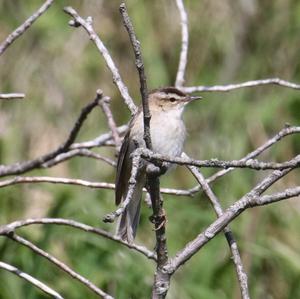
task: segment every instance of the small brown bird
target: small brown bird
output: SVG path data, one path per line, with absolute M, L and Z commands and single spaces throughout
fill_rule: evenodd
M 202 97 L 196 96 L 190 96 L 173 87 L 166 87 L 160 89 L 154 90 L 149 93 L 149 107 L 151 115 L 150 126 L 150 132 L 153 151 L 162 154 L 175 157 L 181 155 L 186 134 L 186 130 L 182 118 L 182 114 L 186 105 L 192 101 Z M 123 141 L 118 159 L 117 167 L 116 184 L 115 199 L 116 205 L 120 204 L 126 197 L 128 190 L 128 184 L 131 173 L 132 163 L 130 155 L 137 147 L 145 147 L 145 143 L 143 138 L 144 132 L 142 107 L 130 122 L 128 131 Z M 137 184 L 130 203 L 127 207 L 122 215 L 117 228 L 117 235 L 127 242 L 132 243 L 135 237 L 139 221 L 142 190 L 146 182 L 146 172 L 145 165 L 139 168 L 137 178 Z

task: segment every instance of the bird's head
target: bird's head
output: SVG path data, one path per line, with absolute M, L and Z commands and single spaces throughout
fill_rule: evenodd
M 189 103 L 195 100 L 201 99 L 201 96 L 191 96 L 184 93 L 178 89 L 174 87 L 166 87 L 154 90 L 149 93 L 149 105 L 150 111 L 162 111 L 167 112 L 176 111 L 181 114 L 185 106 Z

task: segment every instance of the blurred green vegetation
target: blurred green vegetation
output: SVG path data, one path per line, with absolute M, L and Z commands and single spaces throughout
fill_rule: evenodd
M 69 18 L 61 11 L 64 6 L 71 5 L 83 16 L 92 15 L 96 29 L 109 49 L 133 97 L 139 101 L 139 88 L 132 50 L 118 12 L 119 1 L 80 0 L 58 1 L 20 38 L 0 57 L 0 92 L 26 92 L 26 101 L 0 101 L 0 165 L 37 157 L 53 149 L 65 139 L 82 107 L 94 97 L 96 89 L 100 88 L 112 98 L 112 108 L 117 124 L 128 122 L 129 113 L 122 101 L 103 60 L 82 29 L 74 29 L 67 25 Z M 295 0 L 223 0 L 185 0 L 189 16 L 190 46 L 186 86 L 223 84 L 276 76 L 300 83 L 300 2 Z M 276 86 L 267 86 L 226 93 L 206 93 L 204 101 L 188 108 L 185 117 L 189 134 L 185 150 L 195 158 L 237 159 L 257 147 L 282 128 L 286 122 L 299 126 L 300 110 L 300 92 Z M 249 277 L 250 292 L 255 299 L 300 299 L 300 237 L 300 203 L 294 199 L 270 206 L 249 210 L 230 225 L 238 241 Z M 74 269 L 117 298 L 149 298 L 155 268 L 153 263 L 134 252 L 103 239 L 68 228 L 49 226 L 38 226 L 22 229 L 20 233 L 64 261 Z M 0 190 L 0 224 L 29 217 L 59 217 L 70 218 L 113 231 L 113 225 L 102 224 L 101 217 L 114 209 L 113 192 L 71 186 L 38 184 L 6 187 Z M 127 0 L 128 8 L 141 43 L 150 87 L 172 85 L 175 79 L 180 47 L 180 27 L 175 1 L 147 1 Z M 211 299 L 215 298 L 226 299 L 239 298 L 239 291 L 227 244 L 223 236 L 219 235 L 205 247 L 174 276 L 168 298 L 177 299 L 200 298 Z M 168 243 L 171 256 L 216 218 L 202 193 L 192 198 L 177 198 L 165 195 L 165 205 L 168 218 Z M 18 267 L 53 287 L 67 298 L 97 298 L 94 294 L 38 256 L 5 238 L 0 238 L 0 259 Z M 47 170 L 32 171 L 29 175 L 47 175 L 113 182 L 115 170 L 102 163 L 83 158 L 77 158 Z M 266 174 L 247 170 L 238 170 L 214 183 L 214 189 L 225 208 L 239 198 Z M 43 1 L 0 0 L 0 42 L 39 7 Z M 46 298 L 40 291 L 9 273 L 0 270 L 0 299 Z M 285 139 L 262 156 L 263 160 L 284 161 L 300 152 L 300 137 L 292 136 Z M 99 108 L 88 118 L 77 140 L 88 140 L 108 130 L 104 116 Z M 162 186 L 185 188 L 194 187 L 195 181 L 184 167 L 179 168 L 162 178 Z M 150 210 L 144 206 L 137 241 L 153 248 L 154 240 L 149 221 Z M 274 191 L 299 184 L 299 171 L 295 171 L 270 190 Z M 115 154 L 111 148 L 95 150 L 112 158 Z M 214 170 L 206 170 L 205 175 L 211 174 Z

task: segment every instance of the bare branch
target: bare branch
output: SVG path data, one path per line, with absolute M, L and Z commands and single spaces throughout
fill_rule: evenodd
M 168 264 L 164 268 L 164 270 L 171 274 L 172 274 L 182 265 L 201 249 L 203 246 L 213 238 L 222 230 L 233 220 L 244 211 L 248 208 L 265 204 L 272 203 L 268 200 L 269 198 L 265 201 L 260 201 L 259 198 L 263 192 L 264 192 L 277 181 L 283 177 L 290 172 L 292 168 L 279 171 L 281 170 L 276 170 L 266 177 L 257 185 L 253 189 L 232 205 L 224 211 L 223 215 L 211 224 L 205 231 L 201 233 L 192 241 L 187 244 L 182 250 L 178 252 L 174 258 L 170 260 Z M 300 154 L 292 160 L 300 162 Z M 273 196 L 275 202 L 277 198 Z M 277 200 L 285 199 L 281 197 Z
M 186 13 L 184 5 L 183 0 L 176 0 L 176 4 L 178 8 L 180 16 L 181 30 L 181 50 L 178 69 L 176 79 L 175 86 L 178 88 L 182 87 L 185 81 L 185 73 L 187 64 L 188 52 L 189 37 L 188 28 L 188 20 L 187 13 Z
M 113 77 L 113 81 L 118 88 L 124 100 L 132 115 L 137 112 L 137 108 L 128 92 L 128 90 L 121 77 L 119 71 L 111 57 L 107 49 L 95 31 L 92 24 L 92 19 L 93 18 L 89 17 L 85 20 L 79 16 L 75 9 L 71 7 L 65 7 L 64 10 L 66 13 L 73 17 L 73 20 L 68 23 L 72 26 L 77 27 L 81 26 L 85 29 L 88 34 L 90 38 L 95 44 L 97 48 L 103 57 L 105 61 L 107 66 L 111 72 Z
M 85 157 L 87 157 L 103 161 L 110 165 L 114 167 L 116 166 L 116 162 L 112 160 L 97 153 L 95 153 L 87 149 L 81 148 L 83 149 L 77 149 L 71 150 L 65 153 L 60 154 L 51 160 L 47 162 L 43 163 L 41 167 L 46 168 L 48 168 L 56 165 L 62 162 L 70 159 L 76 156 Z
M 156 160 L 174 163 L 180 165 L 190 165 L 199 167 L 218 168 L 227 168 L 231 167 L 238 168 L 248 168 L 256 170 L 264 170 L 271 169 L 273 170 L 278 169 L 282 170 L 296 167 L 300 167 L 299 161 L 294 160 L 288 161 L 282 163 L 270 162 L 262 162 L 257 160 L 251 159 L 245 161 L 237 160 L 228 161 L 215 159 L 205 160 L 196 160 L 188 158 L 172 157 L 165 155 L 154 153 L 148 150 L 143 150 L 141 154 L 142 157 L 151 162 L 158 161 Z
M 16 174 L 20 174 L 35 168 L 40 168 L 46 162 L 54 158 L 60 154 L 66 152 L 70 147 L 74 141 L 78 134 L 80 129 L 88 115 L 97 105 L 103 94 L 97 92 L 96 98 L 93 101 L 83 108 L 79 116 L 69 134 L 65 142 L 61 145 L 55 150 L 36 159 L 27 161 L 20 162 L 10 165 L 0 165 L 0 176 L 12 175 Z
M 80 179 L 76 179 L 64 178 L 52 177 L 42 176 L 40 177 L 17 177 L 10 179 L 2 181 L 0 181 L 0 188 L 12 185 L 26 183 L 45 183 L 62 184 L 75 185 L 87 187 L 91 188 L 104 189 L 114 189 L 115 185 L 110 183 L 102 182 L 93 182 Z
M 62 184 L 66 184 L 82 186 L 90 188 L 105 189 L 114 190 L 116 185 L 112 183 L 102 182 L 95 182 L 78 179 L 63 178 L 42 176 L 40 177 L 31 176 L 27 177 L 19 176 L 11 179 L 0 181 L 0 188 L 18 184 L 27 183 L 43 183 Z M 181 196 L 191 196 L 190 191 L 186 190 L 167 188 L 161 188 L 161 193 L 165 194 Z M 143 192 L 148 192 L 144 187 Z
M 105 299 L 113 299 L 113 297 L 109 295 L 95 285 L 90 281 L 73 270 L 68 266 L 56 258 L 27 240 L 15 234 L 10 234 L 6 236 L 18 243 L 23 245 L 31 250 L 37 254 L 45 258 L 49 261 L 68 274 L 73 278 L 77 280 L 86 286 L 95 293 L 101 297 Z
M 93 140 L 79 143 L 75 143 L 70 146 L 70 149 L 79 149 L 84 148 L 88 149 L 105 145 L 108 145 L 112 138 L 112 134 L 110 133 L 106 133 L 104 134 L 103 134 Z M 128 127 L 127 125 L 124 125 L 117 128 L 118 129 L 118 133 L 121 134 L 125 133 L 127 131 Z
M 19 37 L 39 18 L 46 10 L 50 7 L 54 0 L 48 0 L 32 15 L 20 26 L 7 37 L 0 45 L 0 55 L 2 55 L 7 48 Z
M 35 219 L 29 219 L 16 221 L 11 223 L 0 226 L 0 235 L 8 235 L 12 233 L 17 229 L 26 226 L 40 224 L 48 224 L 69 226 L 75 228 L 79 229 L 86 232 L 92 233 L 99 236 L 103 237 L 121 244 L 140 253 L 144 254 L 148 258 L 154 260 L 156 259 L 156 255 L 151 251 L 146 248 L 146 247 L 134 244 L 130 244 L 122 240 L 118 237 L 111 234 L 110 233 L 99 228 L 93 227 L 70 219 L 54 218 L 37 218 Z
M 228 225 L 223 230 L 232 254 L 235 267 L 237 275 L 239 282 L 241 293 L 243 299 L 248 299 L 250 298 L 249 294 L 247 278 L 247 274 L 245 273 L 244 268 L 238 248 L 237 243 L 231 230 Z M 223 215 L 223 210 L 221 206 L 220 201 L 214 193 L 210 187 L 202 173 L 194 166 L 188 166 L 189 169 L 194 176 L 197 180 L 202 189 L 210 201 L 214 209 L 217 216 L 220 217 Z M 184 153 L 181 155 L 184 157 L 189 157 Z
M 108 97 L 104 97 L 99 103 L 100 106 L 107 119 L 108 125 L 112 133 L 112 136 L 114 140 L 115 144 L 117 148 L 120 147 L 121 143 L 121 141 L 116 124 L 113 117 L 110 107 L 110 98 Z
M 300 195 L 300 186 L 297 187 L 291 188 L 289 188 L 284 190 L 284 191 L 277 193 L 269 195 L 265 195 L 260 197 L 256 199 L 256 205 L 264 205 L 272 203 L 286 199 L 293 197 L 296 197 Z
M 278 85 L 284 87 L 300 90 L 300 85 L 295 83 L 290 82 L 279 78 L 269 78 L 267 79 L 257 80 L 247 81 L 242 83 L 232 84 L 223 85 L 207 86 L 201 86 L 183 87 L 179 88 L 184 92 L 188 93 L 199 92 L 226 92 L 231 91 L 237 89 L 248 87 L 254 87 L 264 85 Z
M 123 23 L 129 35 L 132 46 L 134 51 L 135 57 L 135 63 L 138 71 L 140 83 L 140 91 L 142 99 L 143 112 L 144 128 L 144 138 L 146 145 L 147 149 L 152 149 L 150 130 L 150 122 L 151 116 L 149 108 L 148 99 L 148 92 L 143 60 L 141 50 L 140 43 L 137 39 L 133 26 L 127 11 L 125 3 L 121 3 L 121 4 L 119 9 L 123 19 Z
M 6 263 L 0 261 L 0 268 L 8 271 L 20 277 L 38 288 L 45 293 L 51 296 L 56 299 L 64 299 L 61 295 L 43 283 L 37 279 L 26 273 L 13 266 Z
M 25 97 L 25 94 L 23 93 L 0 93 L 0 99 L 7 100 L 22 99 L 26 98 Z
M 160 188 L 160 192 L 164 194 L 180 196 L 187 196 L 191 197 L 194 195 L 192 194 L 191 194 L 190 190 L 179 189 L 167 188 Z M 144 191 L 146 191 L 145 189 Z

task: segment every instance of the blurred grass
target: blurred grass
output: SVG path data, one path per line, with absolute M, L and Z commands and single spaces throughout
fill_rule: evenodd
M 20 38 L 0 58 L 0 92 L 26 92 L 26 101 L 0 102 L 0 165 L 36 157 L 53 149 L 64 140 L 83 106 L 94 97 L 96 89 L 100 88 L 112 98 L 112 109 L 118 125 L 128 121 L 129 114 L 112 82 L 111 76 L 99 54 L 82 29 L 71 28 L 67 25 L 69 18 L 62 11 L 63 6 L 72 5 L 83 16 L 92 15 L 96 29 L 109 49 L 133 97 L 139 99 L 139 89 L 132 51 L 118 12 L 119 1 L 58 1 Z M 185 1 L 190 21 L 190 46 L 186 85 L 211 85 L 278 76 L 296 82 L 300 82 L 299 40 L 300 24 L 300 2 L 294 0 L 228 1 L 191 0 Z M 185 117 L 189 134 L 185 149 L 192 157 L 229 159 L 241 157 L 258 146 L 283 127 L 286 122 L 299 126 L 300 104 L 300 92 L 275 86 L 266 86 L 227 93 L 204 94 L 205 100 L 187 109 Z M 273 205 L 249 210 L 230 225 L 238 240 L 249 277 L 252 298 L 288 299 L 300 298 L 300 272 L 299 203 L 294 199 Z M 106 240 L 63 227 L 37 226 L 21 230 L 24 236 L 63 260 L 74 269 L 117 298 L 149 298 L 155 265 L 137 254 Z M 114 209 L 113 193 L 109 191 L 84 189 L 79 187 L 41 184 L 12 186 L 0 189 L 0 224 L 28 217 L 61 217 L 70 218 L 113 231 L 114 227 L 102 223 L 101 219 L 104 214 Z M 147 1 L 127 0 L 128 8 L 141 43 L 150 87 L 169 85 L 174 82 L 180 48 L 180 29 L 177 11 L 173 1 Z M 239 298 L 235 274 L 225 240 L 221 234 L 206 246 L 174 276 L 168 298 L 200 298 Z M 171 255 L 216 218 L 204 196 L 200 194 L 192 198 L 164 197 L 168 219 L 168 242 Z M 96 298 L 91 292 L 39 257 L 9 240 L 0 238 L 0 259 L 18 267 L 47 283 L 68 298 Z M 114 170 L 102 163 L 82 158 L 76 159 L 47 170 L 32 171 L 32 175 L 48 175 L 79 178 L 98 181 L 114 181 Z M 248 191 L 264 174 L 248 170 L 238 170 L 214 183 L 214 189 L 225 207 Z M 41 5 L 41 1 L 0 0 L 0 37 L 1 41 Z M 8 273 L 0 271 L 0 299 L 45 298 L 39 291 Z M 263 155 L 263 159 L 283 161 L 299 153 L 300 137 L 294 136 L 285 139 Z M 88 140 L 108 130 L 105 119 L 100 110 L 92 112 L 77 140 Z M 162 179 L 162 186 L 185 188 L 195 186 L 194 178 L 183 168 L 179 167 Z M 151 212 L 144 206 L 137 240 L 154 248 L 153 234 L 148 218 Z M 274 187 L 273 192 L 299 183 L 299 171 L 295 171 Z M 114 151 L 99 148 L 99 152 L 114 158 Z M 204 170 L 207 175 L 214 171 Z

